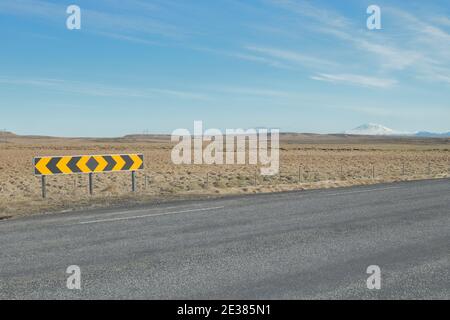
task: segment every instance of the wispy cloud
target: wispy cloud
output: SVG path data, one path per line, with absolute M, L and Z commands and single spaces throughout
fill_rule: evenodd
M 449 18 L 445 16 L 438 16 L 440 17 L 436 17 L 435 16 L 434 21 L 437 23 L 444 26 L 450 27 L 450 18 Z
M 246 52 L 232 51 L 223 50 L 201 47 L 193 47 L 192 49 L 200 51 L 208 52 L 233 58 L 241 60 L 264 64 L 270 66 L 285 69 L 291 69 L 291 67 L 280 61 L 272 58 Z
M 367 52 L 376 56 L 383 68 L 402 69 L 412 64 L 415 60 L 417 55 L 413 52 L 409 51 L 403 51 L 388 44 L 387 40 L 379 36 L 377 37 L 369 37 L 367 32 L 362 32 L 360 27 L 356 25 L 350 20 L 339 13 L 328 8 L 318 7 L 307 1 L 277 0 L 269 0 L 272 4 L 295 13 L 300 17 L 309 19 L 310 23 L 306 23 L 303 27 L 311 32 L 316 33 L 323 34 L 337 38 L 342 43 L 346 43 L 355 49 Z
M 152 45 L 152 46 L 156 45 L 158 46 L 162 45 L 160 42 L 152 41 L 137 37 L 129 36 L 121 34 L 108 32 L 94 32 L 95 34 L 106 37 L 123 41 L 131 42 L 139 44 L 148 45 Z
M 92 28 L 92 30 L 101 31 L 113 31 L 116 33 L 120 31 L 126 34 L 158 35 L 171 38 L 183 38 L 189 34 L 189 30 L 182 30 L 173 25 L 161 22 L 151 17 L 142 17 L 137 15 L 129 14 L 128 15 L 103 12 L 87 9 L 83 9 L 83 21 L 86 26 L 86 29 Z
M 141 98 L 152 98 L 158 96 L 163 96 L 181 99 L 198 100 L 209 100 L 208 96 L 204 94 L 188 91 L 183 91 L 171 89 L 153 88 L 132 88 L 113 86 L 107 86 L 100 84 L 75 81 L 71 81 L 60 79 L 38 78 L 20 78 L 20 79 L 5 77 L 0 77 L 0 83 L 5 85 L 20 86 L 18 87 L 29 86 L 38 87 L 54 91 L 73 93 L 84 95 L 102 97 Z
M 358 39 L 356 38 L 353 40 L 358 47 L 376 55 L 380 60 L 381 66 L 388 68 L 401 70 L 407 67 L 412 65 L 422 57 L 422 54 L 414 51 L 406 50 L 401 50 L 394 47 L 368 41 L 363 39 Z
M 450 27 L 450 18 L 441 15 L 421 17 L 415 16 L 421 12 L 415 13 L 394 7 L 382 6 L 383 17 L 390 17 L 394 23 L 389 31 L 384 29 L 378 32 L 373 32 L 366 30 L 365 25 L 358 25 L 341 14 L 329 8 L 324 8 L 303 0 L 269 0 L 273 5 L 296 13 L 299 17 L 309 19 L 310 23 L 306 23 L 304 27 L 310 31 L 334 37 L 343 43 L 348 45 L 357 50 L 369 53 L 373 58 L 367 63 L 371 65 L 376 64 L 376 71 L 386 73 L 406 70 L 411 74 L 415 74 L 415 79 L 425 79 L 439 82 L 448 83 L 447 76 L 441 72 L 450 66 L 450 33 L 442 27 Z
M 440 14 L 423 19 L 409 12 L 393 7 L 383 6 L 383 13 L 395 18 L 397 31 L 389 32 L 383 30 L 379 32 L 371 32 L 365 29 L 365 25 L 355 22 L 334 9 L 322 6 L 314 2 L 301 0 L 265 0 L 264 2 L 297 16 L 306 30 L 336 38 L 342 50 L 337 58 L 331 58 L 325 47 L 306 50 L 301 50 L 294 46 L 274 45 L 275 41 L 261 43 L 240 39 L 240 43 L 251 43 L 234 50 L 225 47 L 208 49 L 204 48 L 198 49 L 232 58 L 288 70 L 298 71 L 300 66 L 318 73 L 325 71 L 329 74 L 341 74 L 365 73 L 369 70 L 373 70 L 382 75 L 406 70 L 417 79 L 448 83 L 448 77 L 445 73 L 450 64 L 450 34 L 446 28 L 450 25 L 450 19 Z M 175 43 L 194 49 L 189 40 L 198 35 L 192 26 L 186 27 L 177 20 L 179 14 L 187 8 L 187 4 L 178 4 L 174 1 L 157 1 L 150 3 L 139 0 L 130 0 L 126 6 L 120 0 L 98 0 L 104 3 L 105 11 L 98 11 L 83 7 L 83 31 L 108 38 L 144 45 L 168 45 Z M 43 19 L 48 23 L 57 23 L 63 29 L 66 8 L 63 4 L 42 0 L 0 1 L 0 12 L 7 15 L 25 15 Z M 268 32 L 277 37 L 291 37 L 293 33 L 290 23 L 279 25 L 267 25 L 259 31 L 264 34 Z M 354 50 L 369 53 L 368 58 L 355 54 Z M 395 37 L 400 34 L 404 34 L 404 40 L 400 41 Z M 350 67 L 355 55 L 360 60 Z M 198 7 L 191 10 L 199 16 Z M 254 31 L 251 21 L 246 24 Z M 160 12 L 169 13 L 169 18 Z M 313 55 L 310 50 L 315 50 Z M 258 14 L 258 10 L 252 13 Z
M 369 36 L 363 32 L 358 32 L 354 30 L 340 30 L 332 28 L 319 27 L 314 29 L 315 31 L 333 36 L 340 40 L 344 41 L 357 50 L 363 51 L 373 55 L 376 60 L 383 69 L 402 70 L 412 65 L 420 59 L 424 55 L 416 50 L 408 49 L 402 49 L 390 43 L 390 41 L 384 36 L 377 35 L 375 36 Z
M 154 8 L 139 1 L 134 1 L 131 3 L 137 10 L 133 11 L 125 10 L 123 3 L 115 2 L 110 3 L 105 8 L 112 7 L 121 13 L 94 10 L 87 8 L 82 8 L 82 30 L 85 32 L 90 32 L 116 39 L 133 42 L 137 42 L 149 44 L 153 42 L 152 36 L 165 37 L 173 40 L 182 39 L 188 36 L 190 32 L 184 28 L 180 28 L 173 24 L 160 21 L 156 18 L 149 15 L 144 16 L 138 12 L 140 10 Z M 39 0 L 18 0 L 14 1 L 4 1 L 0 2 L 0 12 L 9 15 L 22 15 L 45 20 L 45 22 L 55 25 L 58 24 L 61 28 L 65 27 L 64 21 L 67 16 L 66 11 L 66 6 L 62 4 Z
M 212 90 L 223 93 L 237 95 L 265 97 L 279 98 L 288 97 L 294 95 L 290 92 L 283 91 L 265 88 L 240 87 L 222 86 L 220 87 L 211 87 Z
M 388 117 L 390 118 L 394 116 L 398 116 L 399 117 L 403 115 L 403 113 L 402 112 L 398 112 L 395 108 L 384 108 L 379 106 L 375 107 L 367 106 L 359 106 L 346 105 L 342 106 L 334 106 L 330 107 L 330 108 L 338 110 L 349 111 L 358 113 L 366 115 L 372 117 Z
M 415 61 L 413 68 L 416 73 L 416 78 L 431 81 L 446 83 L 450 83 L 448 78 L 450 62 L 450 34 L 438 26 L 433 24 L 432 21 L 447 21 L 439 16 L 426 19 L 420 18 L 408 12 L 391 7 L 387 7 L 386 11 L 393 16 L 402 27 L 404 32 L 409 32 L 410 35 L 409 46 L 413 47 L 421 56 Z
M 299 65 L 317 68 L 323 68 L 332 66 L 336 66 L 336 63 L 323 59 L 296 52 L 291 50 L 282 49 L 271 47 L 267 47 L 248 45 L 245 49 L 274 58 L 280 59 L 286 62 Z
M 349 20 L 341 15 L 329 9 L 317 7 L 308 2 L 304 1 L 282 0 L 270 0 L 271 3 L 278 6 L 306 17 L 310 18 L 319 22 L 323 25 L 326 25 L 335 28 L 341 28 L 349 25 Z
M 133 88 L 118 86 L 111 86 L 101 84 L 50 78 L 18 78 L 4 77 L 0 76 L 0 84 L 5 85 L 21 87 L 36 87 L 54 92 L 72 93 L 82 95 L 100 97 L 116 98 L 145 99 L 158 97 L 173 98 L 185 100 L 211 101 L 220 94 L 232 95 L 239 98 L 246 97 L 283 98 L 293 97 L 295 93 L 268 88 L 246 87 L 220 86 L 198 86 L 195 91 L 179 90 L 168 88 L 154 88 L 149 87 Z
M 420 79 L 433 82 L 439 82 L 447 84 L 450 84 L 450 68 L 437 66 L 430 63 L 431 64 L 421 66 L 422 69 L 420 74 L 416 76 L 419 80 Z
M 0 12 L 5 14 L 16 15 L 31 15 L 31 16 L 49 19 L 55 21 L 59 15 L 65 15 L 65 9 L 63 5 L 58 5 L 54 3 L 42 1 L 34 0 L 17 0 L 15 1 L 0 1 Z
M 359 75 L 351 74 L 323 74 L 323 73 L 310 77 L 314 80 L 330 82 L 335 83 L 344 83 L 348 84 L 361 86 L 365 87 L 386 88 L 396 85 L 397 81 L 393 79 L 379 78 Z

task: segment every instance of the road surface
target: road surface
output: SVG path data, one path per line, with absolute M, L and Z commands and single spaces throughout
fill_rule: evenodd
M 180 202 L 138 208 L 106 210 L 38 216 L 0 222 L 0 299 L 11 299 L 268 299 L 450 299 L 450 179 L 429 181 L 407 182 L 357 187 L 233 197 L 223 199 Z M 81 290 L 70 290 L 66 288 L 67 268 L 72 264 L 81 268 Z M 381 268 L 381 290 L 369 290 L 365 282 L 369 276 L 366 271 L 371 264 Z

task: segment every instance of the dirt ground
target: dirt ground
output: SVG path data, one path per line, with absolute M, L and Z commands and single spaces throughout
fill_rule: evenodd
M 281 138 L 280 165 L 280 174 L 272 177 L 261 177 L 257 167 L 249 165 L 173 165 L 170 156 L 173 145 L 167 136 L 131 136 L 115 139 L 73 139 L 11 136 L 6 141 L 0 141 L 0 219 L 32 214 L 116 205 L 123 203 L 158 201 L 204 196 L 255 193 L 369 184 L 405 180 L 450 177 L 450 139 L 379 138 L 325 135 L 283 134 Z M 114 154 L 127 152 L 145 154 L 145 170 L 137 172 L 137 193 L 131 194 L 131 173 L 114 173 L 94 174 L 94 196 L 88 195 L 88 177 L 84 175 L 62 175 L 47 177 L 47 200 L 41 197 L 41 179 L 34 175 L 32 160 L 35 156 Z

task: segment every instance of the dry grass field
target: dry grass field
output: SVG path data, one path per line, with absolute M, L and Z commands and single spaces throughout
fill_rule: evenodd
M 367 184 L 405 180 L 450 177 L 450 139 L 377 138 L 328 135 L 283 134 L 281 138 L 280 165 L 280 174 L 272 177 L 262 177 L 255 166 L 223 165 L 173 165 L 170 158 L 172 146 L 167 136 L 132 136 L 115 139 L 73 139 L 11 136 L 5 141 L 0 141 L 0 219 L 35 213 L 43 213 L 122 204 L 218 195 L 269 192 Z M 94 196 L 88 195 L 88 178 L 85 174 L 47 177 L 47 199 L 41 199 L 40 179 L 33 174 L 32 158 L 36 156 L 124 153 L 142 152 L 145 156 L 145 170 L 137 173 L 137 192 L 132 195 L 130 173 L 94 174 Z

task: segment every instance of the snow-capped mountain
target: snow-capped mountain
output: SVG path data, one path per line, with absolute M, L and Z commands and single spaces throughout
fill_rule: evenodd
M 369 123 L 370 124 L 364 124 L 355 128 L 351 130 L 345 131 L 345 134 L 356 135 L 404 135 L 408 133 L 405 133 L 399 132 L 381 125 Z
M 409 136 L 437 138 L 445 138 L 450 137 L 450 132 L 437 133 L 435 132 L 419 131 L 414 133 L 397 131 L 378 124 L 368 123 L 370 124 L 364 124 L 351 130 L 345 131 L 344 134 L 355 135 L 364 135 L 387 136 Z

